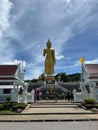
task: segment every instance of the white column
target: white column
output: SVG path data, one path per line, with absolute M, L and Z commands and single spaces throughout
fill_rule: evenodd
M 12 93 L 12 101 L 13 101 L 17 102 L 18 100 L 18 89 L 15 83 L 14 83 L 13 87 L 14 87 L 11 93 Z
M 34 102 L 34 90 L 31 91 L 32 97 L 32 102 Z
M 76 89 L 73 90 L 74 102 L 77 102 L 76 93 Z
M 28 103 L 27 98 L 27 93 L 28 83 L 25 83 L 23 86 L 23 101 L 24 103 Z

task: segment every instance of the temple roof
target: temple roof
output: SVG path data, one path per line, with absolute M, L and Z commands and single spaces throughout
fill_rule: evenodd
M 86 64 L 85 66 L 88 73 L 93 75 L 94 73 L 94 75 L 97 74 L 98 74 L 98 64 Z
M 91 79 L 98 79 L 98 64 L 86 64 L 85 67 L 87 72 L 88 72 L 90 80 Z
M 10 75 L 8 76 L 15 75 L 16 71 L 18 67 L 17 65 L 0 65 L 0 76 L 4 76 L 8 75 L 6 76 Z

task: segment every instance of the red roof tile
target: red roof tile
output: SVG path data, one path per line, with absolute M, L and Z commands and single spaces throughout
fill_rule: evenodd
M 88 73 L 92 75 L 97 75 L 98 73 L 98 64 L 86 64 L 85 66 Z
M 0 74 L 1 76 L 10 75 L 15 75 L 15 73 L 18 67 L 17 65 L 0 65 Z

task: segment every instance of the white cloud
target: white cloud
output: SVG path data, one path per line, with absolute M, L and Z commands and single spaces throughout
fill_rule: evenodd
M 79 61 L 75 61 L 74 64 L 61 66 L 56 66 L 57 71 L 58 70 L 62 69 L 62 68 L 66 70 L 67 69 L 73 69 L 73 70 L 81 66 L 81 63 Z M 91 60 L 85 60 L 85 64 L 98 64 L 98 58 Z
M 41 66 L 37 66 L 34 64 L 29 64 L 31 65 L 27 65 L 26 68 L 26 74 L 25 72 L 26 76 L 25 74 L 25 79 L 29 79 L 38 78 L 39 76 L 40 75 L 44 72 L 42 67 Z
M 8 0 L 0 0 L 0 63 L 3 63 L 7 61 L 11 61 L 13 57 L 13 50 L 10 45 L 9 41 L 4 37 L 6 37 L 6 33 L 9 29 L 10 27 L 11 29 L 10 20 L 9 22 L 10 18 L 10 11 L 12 7 L 12 3 Z
M 10 26 L 9 17 L 10 19 L 10 10 L 12 6 L 12 3 L 8 0 L 0 0 L 0 38 L 4 37 L 3 36 L 4 31 L 6 31 Z
M 36 62 L 40 63 L 38 62 L 44 62 L 45 58 L 44 56 L 43 56 L 40 55 L 36 56 L 36 60 L 35 58 Z
M 2 63 L 6 65 L 6 64 L 9 65 L 14 65 L 12 64 L 16 65 L 21 64 L 21 67 L 24 71 L 27 65 L 26 61 L 24 60 L 17 60 L 17 59 L 13 61 L 6 62 Z
M 30 1 L 24 0 L 0 0 L 0 36 L 0 46 L 1 44 L 0 51 L 0 63 L 15 62 L 15 59 L 20 59 L 23 54 L 26 60 L 27 76 L 32 77 L 36 76 L 43 72 L 43 66 L 45 58 L 43 56 L 43 50 L 46 46 L 47 41 L 49 37 L 52 43 L 52 47 L 55 49 L 56 55 L 56 59 L 60 61 L 64 58 L 64 53 L 63 55 L 64 50 L 69 44 L 69 40 L 70 40 L 78 34 L 82 33 L 86 30 L 93 25 L 95 26 L 94 22 L 98 23 L 98 19 L 96 19 L 98 15 L 97 13 L 93 13 L 97 6 L 97 0 L 93 1 L 89 0 L 81 0 L 83 1 L 75 0 L 50 0 L 52 1 L 46 0 L 40 0 L 42 1 L 36 0 L 28 0 Z M 72 66 L 78 66 L 79 64 L 80 63 L 73 65 Z M 60 66 L 64 63 L 59 63 Z M 71 58 L 66 58 L 69 59 Z
M 86 0 L 81 1 L 75 0 L 77 1 L 67 0 L 58 1 L 60 0 L 44 1 L 37 1 L 39 0 L 34 1 L 30 1 L 22 0 L 20 1 L 18 0 L 17 5 L 17 7 L 14 5 L 17 10 L 16 10 L 14 15 L 15 15 L 16 20 L 15 23 L 17 27 L 17 29 L 21 38 L 20 43 L 23 48 L 28 50 L 32 47 L 34 47 L 36 50 L 36 44 L 43 39 L 43 41 L 46 41 L 46 37 L 48 40 L 48 36 L 53 42 L 54 47 L 55 46 L 56 51 L 60 54 L 64 46 L 66 47 L 67 41 L 78 33 L 81 32 L 86 29 L 88 23 L 91 19 L 90 20 L 86 20 L 86 19 L 89 15 L 91 11 L 93 6 L 90 4 L 90 0 L 84 1 Z M 26 46 L 27 42 L 29 42 L 28 46 Z M 21 5 L 25 5 L 23 6 L 21 8 Z M 65 11 L 68 10 L 69 10 L 69 12 Z M 40 39 L 40 40 L 37 39 L 41 38 Z M 22 23 L 19 22 L 21 21 Z M 59 5 L 59 9 L 58 7 Z
M 65 58 L 64 57 L 63 55 L 58 55 L 60 56 L 56 56 L 56 60 L 60 60 Z
M 87 60 L 86 59 L 85 64 L 98 64 L 98 58 L 94 59 L 89 61 Z

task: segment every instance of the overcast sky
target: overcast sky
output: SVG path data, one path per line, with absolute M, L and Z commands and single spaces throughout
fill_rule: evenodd
M 26 69 L 25 75 L 25 79 L 39 78 L 37 77 L 44 72 L 44 63 L 45 57 L 43 57 L 43 49 L 46 48 L 46 43 L 49 37 L 52 43 L 52 47 L 55 49 L 56 57 L 55 74 L 62 72 L 69 74 L 81 72 L 81 66 L 78 60 L 83 56 L 85 57 L 86 63 L 98 63 L 98 0 L 0 0 L 0 64 L 15 64 L 19 63 L 23 58 L 23 64 L 25 71 Z

